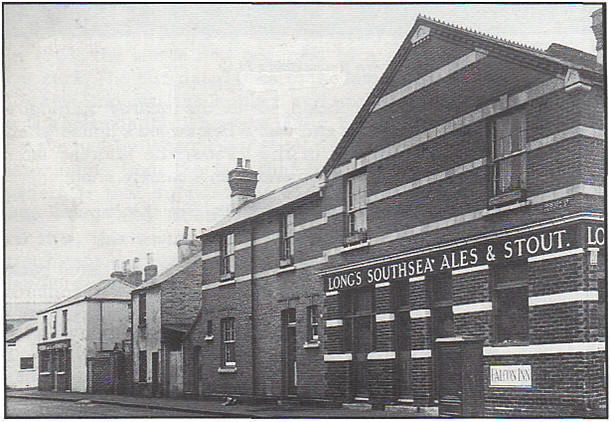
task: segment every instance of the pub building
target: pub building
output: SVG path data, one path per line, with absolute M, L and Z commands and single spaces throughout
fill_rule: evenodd
M 202 236 L 202 309 L 184 340 L 185 390 L 190 394 L 325 400 L 338 403 L 361 402 L 378 409 L 390 406 L 438 406 L 441 415 L 482 416 L 586 416 L 606 413 L 606 297 L 604 193 L 604 103 L 602 8 L 591 16 L 599 54 L 595 56 L 555 43 L 543 51 L 420 16 L 321 171 L 261 196 L 254 195 L 259 174 L 241 159 L 229 175 L 233 211 Z

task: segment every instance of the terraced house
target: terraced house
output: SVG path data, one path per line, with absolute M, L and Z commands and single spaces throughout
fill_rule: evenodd
M 606 408 L 605 364 L 606 302 L 604 191 L 605 116 L 602 64 L 602 9 L 593 15 L 593 29 L 598 41 L 598 57 L 555 43 L 543 51 L 420 16 L 321 171 L 257 198 L 255 194 L 258 173 L 240 160 L 229 173 L 233 210 L 216 226 L 201 236 L 203 269 L 202 312 L 184 340 L 185 389 L 193 393 L 326 399 L 340 402 L 363 401 L 380 408 L 389 404 L 439 405 L 441 414 L 472 416 L 583 416 Z

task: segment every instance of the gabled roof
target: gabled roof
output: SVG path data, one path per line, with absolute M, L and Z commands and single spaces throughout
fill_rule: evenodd
M 38 325 L 38 321 L 35 319 L 26 322 L 13 329 L 6 333 L 6 342 L 13 342 L 17 340 L 17 339 L 37 330 Z
M 337 164 L 375 106 L 376 102 L 381 98 L 404 60 L 412 49 L 411 39 L 415 32 L 421 25 L 425 25 L 451 37 L 457 42 L 462 42 L 470 46 L 499 51 L 503 54 L 511 54 L 514 59 L 518 58 L 529 64 L 555 75 L 562 68 L 571 68 L 585 71 L 598 77 L 602 76 L 602 67 L 596 65 L 595 56 L 582 52 L 577 58 L 576 50 L 570 55 L 566 49 L 561 55 L 558 48 L 551 48 L 554 44 L 546 51 L 508 40 L 500 38 L 473 30 L 460 27 L 421 15 L 420 14 L 395 55 L 343 136 L 335 149 L 323 167 L 319 175 L 328 175 Z
M 131 284 L 119 279 L 112 278 L 100 281 L 54 304 L 42 311 L 37 312 L 37 314 L 41 314 L 57 308 L 69 305 L 80 301 L 93 299 L 98 300 L 130 300 L 130 291 L 134 288 Z
M 158 275 L 137 287 L 132 290 L 132 292 L 138 291 L 158 285 L 162 283 L 171 277 L 175 275 L 189 266 L 195 262 L 201 259 L 202 255 L 201 253 L 197 253 L 192 256 L 184 261 L 176 264 Z
M 209 233 L 230 226 L 281 206 L 297 200 L 316 192 L 319 190 L 319 183 L 315 173 L 306 177 L 302 178 L 262 195 L 247 201 L 231 213 L 224 217 L 206 233 Z

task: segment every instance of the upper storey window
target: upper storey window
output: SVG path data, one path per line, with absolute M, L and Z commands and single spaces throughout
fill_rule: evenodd
M 280 236 L 281 234 L 280 243 L 280 267 L 294 264 L 294 214 L 290 213 L 291 214 L 284 214 L 281 219 Z
M 346 245 L 350 245 L 367 241 L 367 174 L 363 173 L 347 179 L 346 190 L 347 229 Z
M 493 170 L 492 191 L 493 197 L 490 201 L 490 205 L 494 206 L 522 199 L 523 191 L 526 186 L 526 121 L 524 112 L 518 112 L 496 119 L 492 126 L 492 156 Z
M 221 246 L 221 277 L 227 279 L 233 277 L 235 270 L 234 240 L 234 233 L 225 235 L 222 239 Z

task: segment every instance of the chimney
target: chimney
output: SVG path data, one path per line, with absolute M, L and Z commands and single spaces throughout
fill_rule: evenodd
M 246 158 L 244 167 L 242 158 L 237 158 L 237 166 L 228 173 L 228 180 L 231 190 L 231 210 L 233 211 L 238 208 L 241 204 L 250 199 L 257 197 L 255 192 L 258 179 L 258 173 L 250 168 L 251 164 L 250 160 Z
M 193 229 L 192 234 L 192 238 L 188 240 L 189 227 L 185 225 L 183 234 L 183 238 L 177 242 L 178 250 L 178 262 L 182 262 L 186 260 L 195 254 L 201 252 L 201 241 L 195 238 L 195 229 Z
M 593 32 L 596 39 L 597 61 L 599 65 L 603 65 L 604 34 L 603 31 L 603 9 L 601 8 L 593 12 L 591 16 L 592 18 L 592 24 L 591 28 Z
M 140 266 L 139 259 L 140 258 L 136 257 L 133 260 L 133 266 L 132 271 L 127 274 L 127 281 L 131 284 L 137 286 L 141 284 L 142 282 L 142 271 L 140 271 Z
M 125 275 L 125 274 L 121 269 L 121 265 L 119 260 L 115 260 L 114 263 L 114 267 L 113 271 L 110 275 L 111 278 L 122 279 L 124 279 Z
M 157 265 L 153 264 L 153 253 L 151 253 L 153 252 L 147 253 L 147 264 L 144 268 L 144 280 L 145 282 L 153 278 L 157 275 L 158 271 L 158 269 Z

